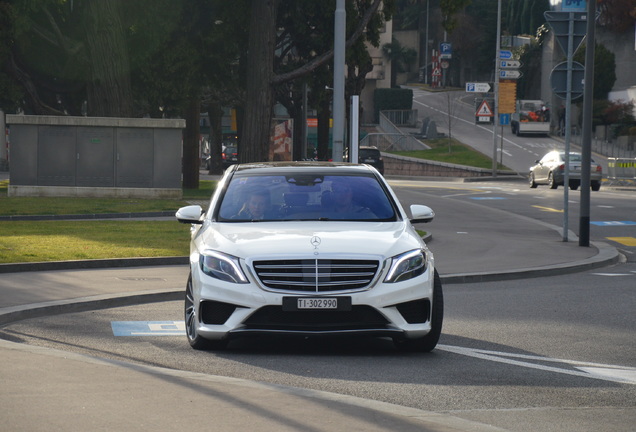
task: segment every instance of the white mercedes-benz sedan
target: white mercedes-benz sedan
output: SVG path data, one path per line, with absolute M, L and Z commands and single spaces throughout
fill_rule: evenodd
M 372 166 L 344 163 L 300 162 L 273 162 L 235 165 L 226 170 L 212 197 L 207 212 L 197 205 L 180 208 L 175 215 L 180 222 L 191 224 L 190 274 L 185 291 L 185 322 L 188 341 L 194 349 L 222 349 L 234 338 L 259 335 L 296 335 L 304 337 L 359 336 L 389 337 L 399 349 L 428 352 L 434 349 L 440 336 L 443 318 L 443 297 L 440 277 L 435 269 L 433 256 L 412 224 L 432 221 L 435 213 L 425 205 L 410 205 L 411 219 L 384 178 Z

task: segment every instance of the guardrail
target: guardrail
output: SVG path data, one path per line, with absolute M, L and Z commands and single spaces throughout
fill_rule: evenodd
M 608 158 L 608 179 L 613 180 L 636 180 L 636 158 Z
M 418 115 L 418 110 L 384 110 L 380 112 L 380 116 L 384 115 L 391 123 L 398 126 L 409 127 L 416 127 L 417 123 Z

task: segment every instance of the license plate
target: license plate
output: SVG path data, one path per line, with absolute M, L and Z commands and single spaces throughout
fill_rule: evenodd
M 283 300 L 283 310 L 288 311 L 315 310 L 351 310 L 351 297 L 285 297 Z
M 364 163 L 372 163 L 376 161 L 373 159 L 366 159 L 365 158 Z

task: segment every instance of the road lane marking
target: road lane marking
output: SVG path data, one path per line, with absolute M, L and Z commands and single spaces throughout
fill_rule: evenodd
M 631 367 L 584 362 L 530 355 L 508 353 L 445 345 L 438 344 L 436 349 L 470 357 L 517 366 L 562 374 L 619 383 L 636 385 L 636 368 Z M 538 361 L 546 363 L 559 363 L 568 365 L 575 369 L 568 369 L 523 361 L 520 360 L 527 360 Z
M 111 321 L 111 326 L 114 336 L 185 336 L 185 321 Z
M 531 206 L 547 212 L 552 212 L 563 213 L 563 212 L 562 208 L 561 210 L 552 208 L 535 205 Z
M 491 351 L 438 344 L 436 349 L 479 359 L 503 363 L 511 365 L 557 373 L 620 383 L 636 385 L 636 368 L 552 358 L 539 356 Z M 112 321 L 111 326 L 114 336 L 185 336 L 185 321 Z M 539 364 L 520 360 L 529 360 L 547 363 L 560 363 L 569 365 L 575 369 L 567 369 Z
M 592 221 L 591 224 L 599 226 L 631 226 L 636 225 L 636 222 L 632 221 Z
M 605 237 L 610 240 L 621 244 L 625 246 L 636 246 L 636 238 L 632 237 Z

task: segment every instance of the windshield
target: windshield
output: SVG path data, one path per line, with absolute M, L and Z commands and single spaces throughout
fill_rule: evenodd
M 333 220 L 366 221 L 397 221 L 397 213 L 392 199 L 375 177 L 331 175 L 304 173 L 262 176 L 235 175 L 231 180 L 220 202 L 216 218 L 220 221 L 246 222 L 244 221 Z

